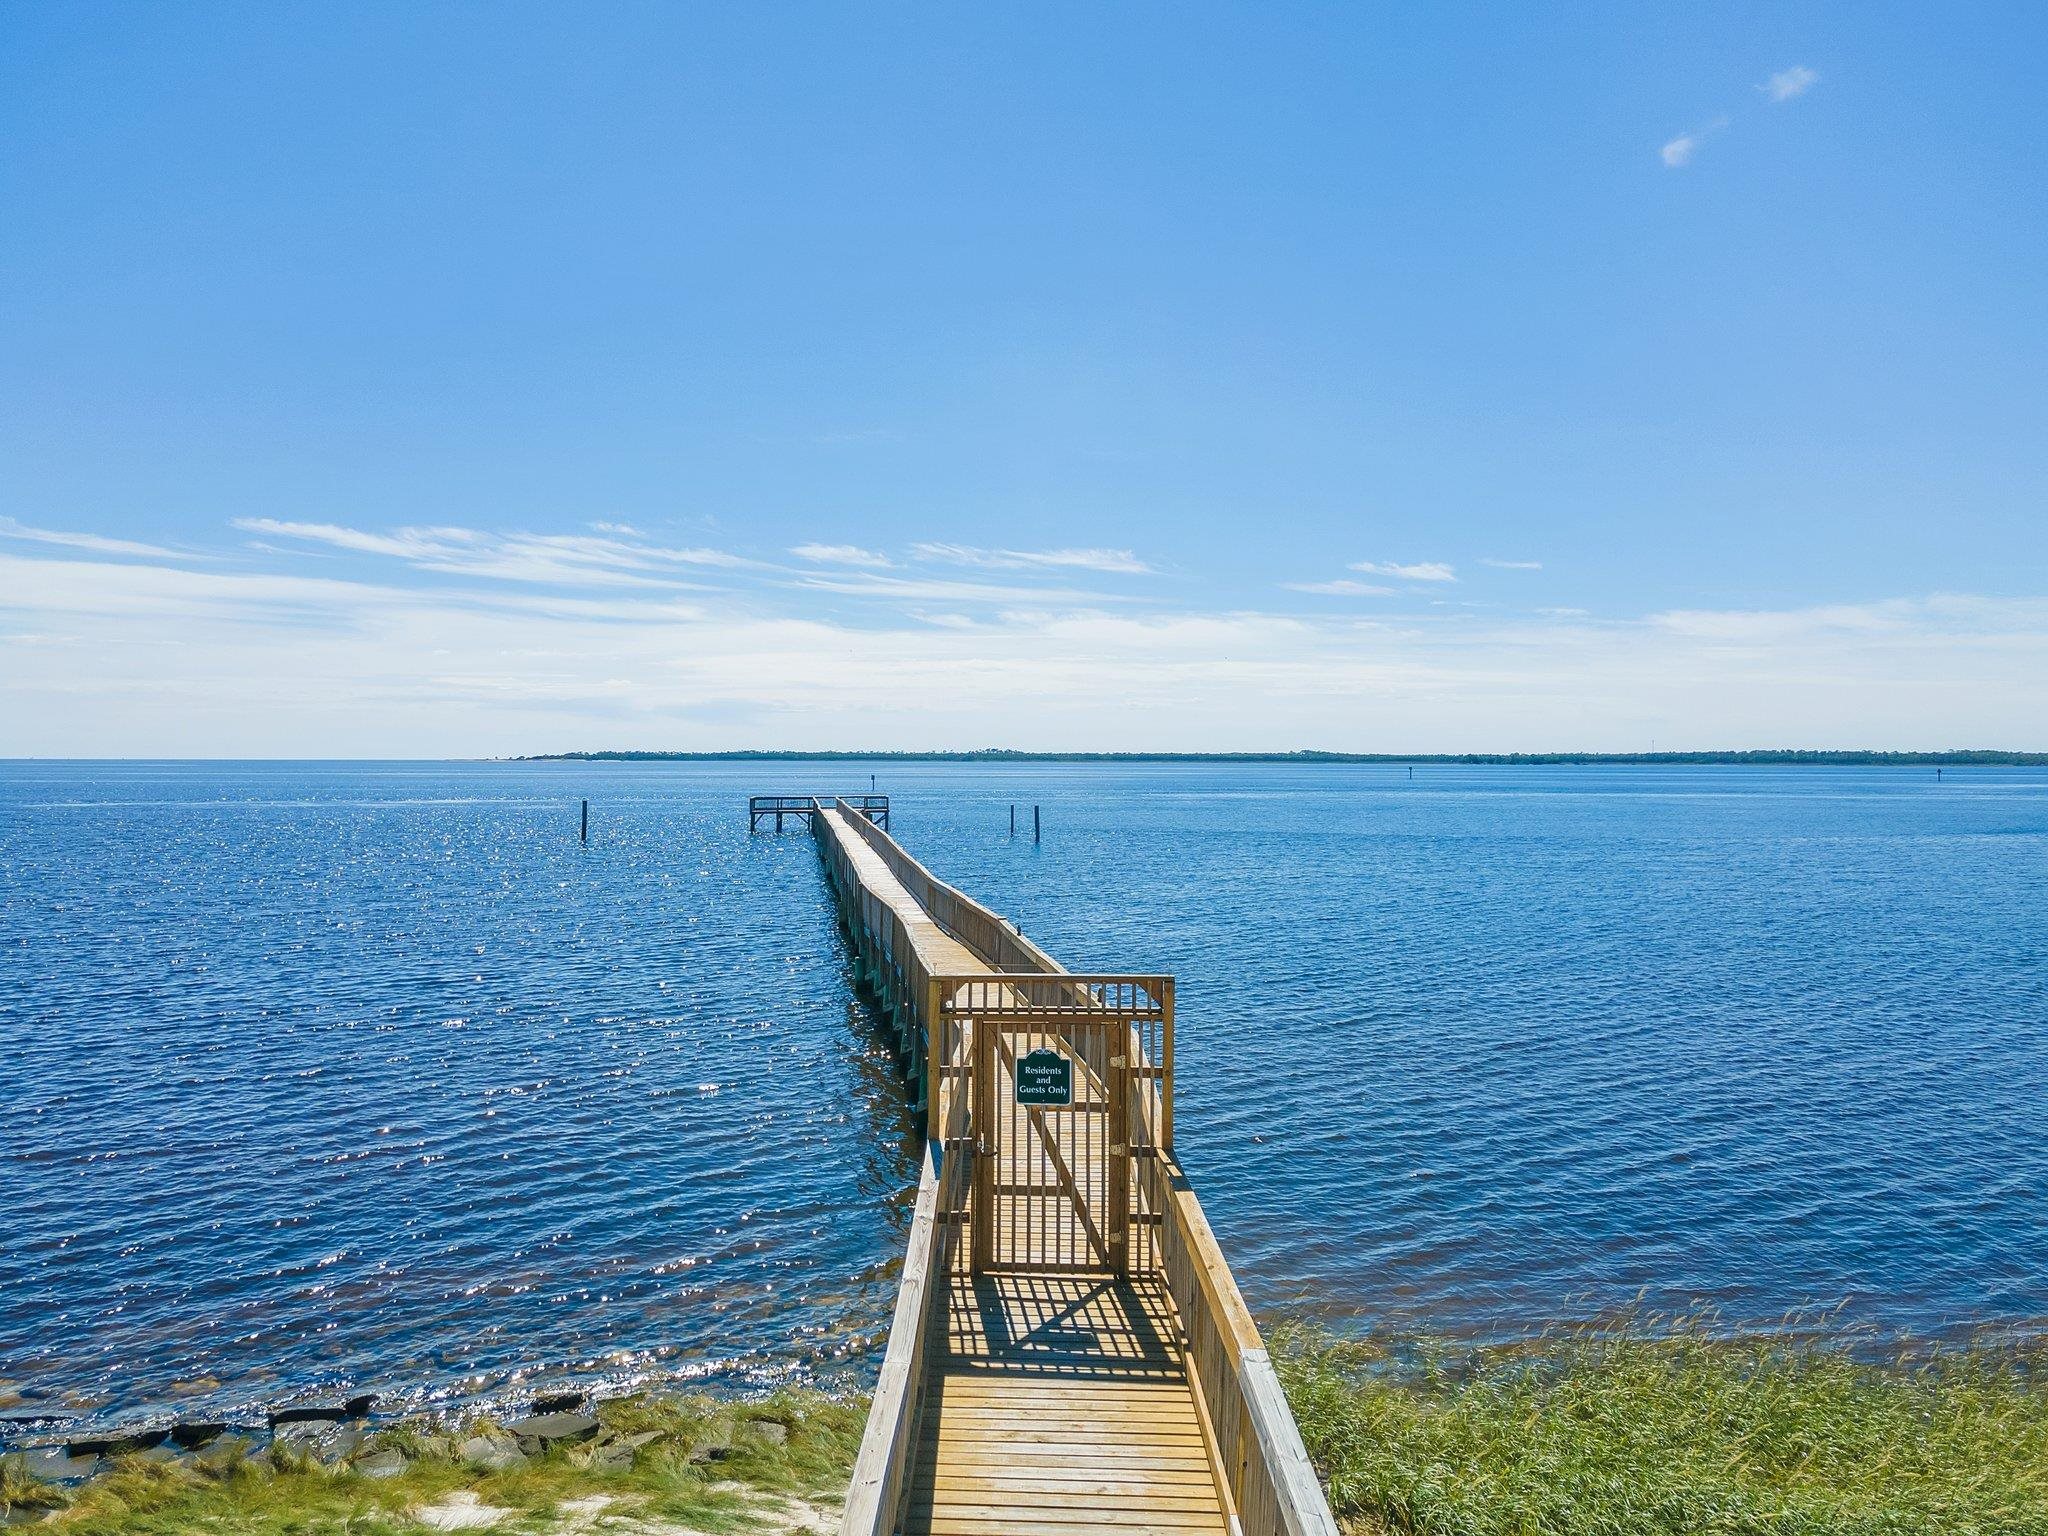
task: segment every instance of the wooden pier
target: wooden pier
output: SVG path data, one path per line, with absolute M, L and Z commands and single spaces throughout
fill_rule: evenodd
M 1097 1529 L 1125 1536 L 1211 1532 L 1263 1536 L 1332 1536 L 1337 1530 L 1262 1341 L 1173 1151 L 1173 978 L 1155 974 L 1070 974 L 1000 916 L 933 877 L 891 838 L 868 804 L 844 798 L 805 805 L 863 981 L 885 1010 L 910 1069 L 928 1134 L 920 1185 L 884 1360 L 841 1527 L 846 1536 L 1066 1536 Z

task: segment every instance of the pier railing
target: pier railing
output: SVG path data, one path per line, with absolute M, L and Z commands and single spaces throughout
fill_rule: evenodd
M 1004 972 L 1058 973 L 1063 967 L 1019 932 L 1015 924 L 932 875 L 891 837 L 874 823 L 852 816 L 853 808 L 842 800 L 840 808 L 848 811 L 852 824 L 910 894 L 940 926 L 980 956 L 993 969 Z
M 1167 1212 L 1162 1233 L 1163 1275 L 1181 1325 L 1184 1358 L 1214 1460 L 1233 1504 L 1237 1527 L 1247 1536 L 1337 1536 L 1335 1523 L 1266 1348 L 1188 1181 L 1169 1151 L 1139 1168 L 1141 1179 L 1151 1178 Z
M 938 1006 L 928 965 L 902 914 L 860 881 L 832 820 L 818 814 L 811 824 L 838 901 L 842 918 L 867 983 L 897 1032 L 899 1050 L 911 1060 L 928 1136 L 938 1136 L 937 1062 L 944 1056 L 931 1048 Z M 893 841 L 841 801 L 845 824 L 876 835 L 893 848 Z
M 812 821 L 858 951 L 862 934 L 869 935 L 881 963 L 873 982 L 879 999 L 896 1023 L 902 1044 L 919 1072 L 920 1103 L 932 1132 L 937 1102 L 932 1062 L 942 1058 L 929 1047 L 941 1006 L 932 975 L 901 914 L 861 886 L 827 819 L 821 816 Z M 931 920 L 998 972 L 1059 975 L 1063 968 L 1004 918 L 934 876 L 849 800 L 839 799 L 835 807 Z
M 936 1121 L 945 1133 L 929 1138 L 885 1355 L 849 1488 L 841 1531 L 869 1536 L 893 1536 L 927 1405 L 923 1389 L 928 1359 L 943 1346 L 947 1277 L 956 1264 L 963 1233 L 972 1161 L 967 1125 L 968 1095 L 957 1051 L 940 1057 L 955 1062 L 952 1072 L 941 1072 Z

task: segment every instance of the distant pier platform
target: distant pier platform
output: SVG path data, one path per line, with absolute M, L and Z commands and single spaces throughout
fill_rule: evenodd
M 756 795 L 749 798 L 749 831 L 757 832 L 763 822 L 772 818 L 775 832 L 783 831 L 785 818 L 797 818 L 807 823 L 818 814 L 823 803 L 819 797 L 802 795 Z M 860 816 L 885 830 L 889 828 L 889 799 L 888 795 L 868 794 L 836 798 L 833 803 L 849 807 L 849 813 Z

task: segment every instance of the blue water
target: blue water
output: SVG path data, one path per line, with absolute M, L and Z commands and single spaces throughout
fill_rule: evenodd
M 92 1418 L 256 1405 L 348 1384 L 408 1402 L 487 1398 L 554 1381 L 857 1379 L 874 1369 L 915 1173 L 913 1129 L 882 1037 L 855 993 L 810 840 L 746 834 L 748 791 L 867 788 L 868 765 L 9 764 L 0 774 L 0 1389 Z M 1793 1308 L 1843 1305 L 1838 1326 L 1923 1335 L 2039 1327 L 2048 1314 L 2048 772 L 1987 770 L 1485 768 L 879 765 L 901 838 L 936 870 L 1010 914 L 1072 967 L 1178 973 L 1180 1149 L 1255 1308 L 1382 1328 L 1507 1337 L 1626 1306 L 1717 1306 L 1731 1326 L 1773 1325 Z M 1045 806 L 1046 842 L 1007 838 L 1010 804 Z M 590 845 L 575 840 L 576 800 L 594 802 Z

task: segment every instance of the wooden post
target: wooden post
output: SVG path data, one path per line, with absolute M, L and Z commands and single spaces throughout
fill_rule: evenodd
M 1163 1017 L 1161 1043 L 1162 1057 L 1160 1135 L 1162 1148 L 1170 1154 L 1173 1147 L 1174 1042 L 1174 977 L 1164 977 L 1160 999 Z
M 1009 837 L 1014 840 L 1016 834 L 1016 807 L 1014 803 L 1009 807 Z
M 997 1096 L 995 1077 L 995 1029 L 986 1019 L 973 1019 L 973 1060 L 969 1085 L 972 1093 L 973 1197 L 971 1216 L 971 1272 L 981 1273 L 991 1268 L 993 1256 L 993 1210 L 998 1143 L 995 1115 Z
M 589 813 L 589 801 L 585 798 L 581 803 L 581 823 L 580 840 L 587 845 L 588 839 Z
M 1041 827 L 1040 806 L 1034 805 L 1033 814 L 1034 843 L 1041 842 Z
M 1114 1027 L 1119 1040 L 1109 1039 L 1107 1031 L 1101 1031 L 1107 1048 L 1106 1075 L 1108 1135 L 1106 1179 L 1106 1242 L 1111 1270 L 1118 1275 L 1129 1275 L 1129 1219 L 1131 1156 L 1131 1123 L 1128 1088 L 1132 1075 L 1132 1031 L 1126 1023 Z
M 950 1058 L 950 1023 L 942 1011 L 941 985 L 938 978 L 927 978 L 925 1039 L 926 1045 L 926 1131 L 928 1140 L 943 1138 L 944 1129 L 940 1116 L 940 1106 L 946 1067 Z M 952 1156 L 950 1149 L 944 1155 Z

